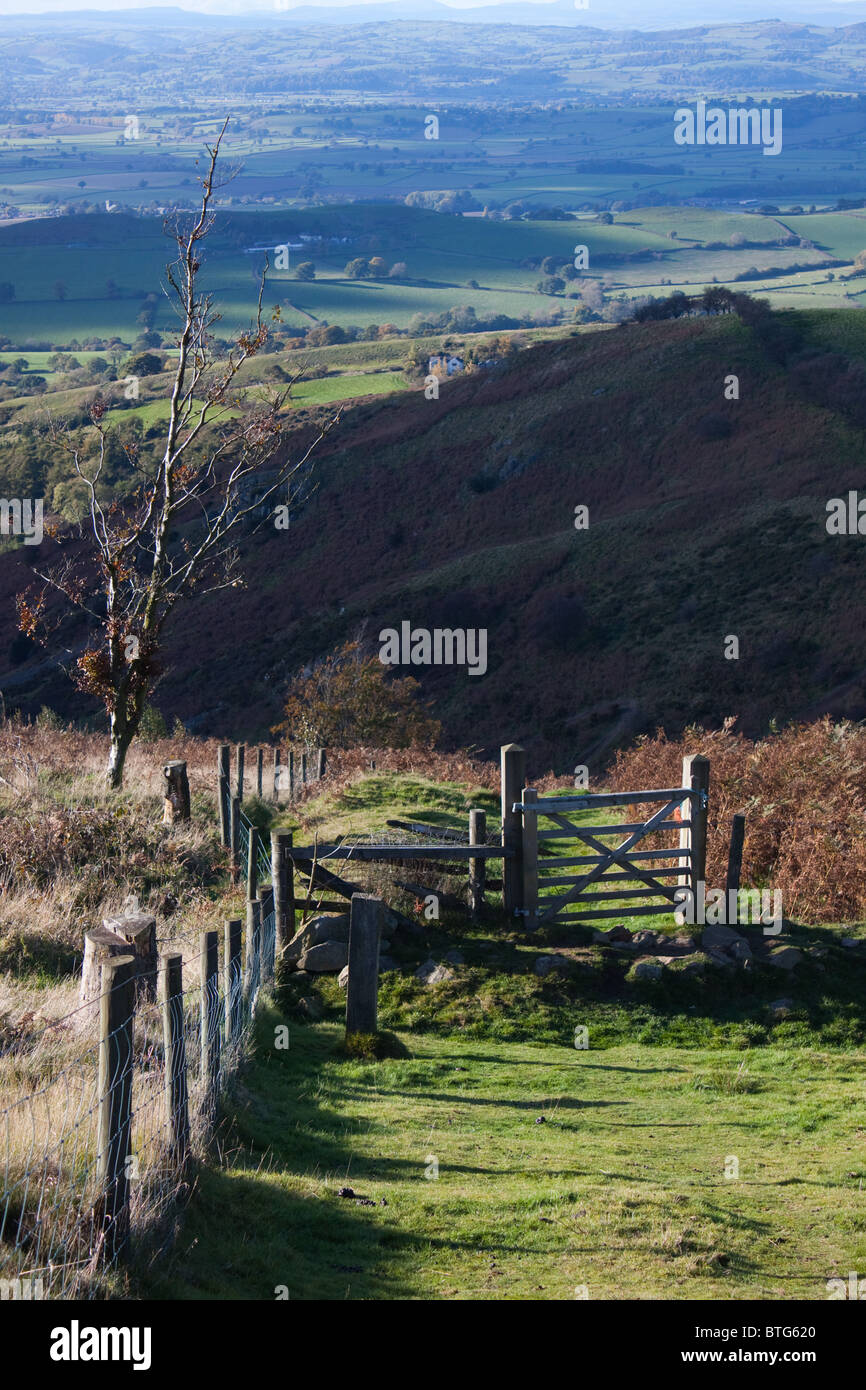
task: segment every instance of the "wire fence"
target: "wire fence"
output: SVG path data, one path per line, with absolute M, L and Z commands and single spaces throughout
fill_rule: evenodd
M 161 953 L 157 968 L 145 968 L 131 955 L 116 956 L 101 968 L 100 994 L 32 1036 L 16 1039 L 0 1056 L 0 1299 L 54 1298 L 77 1299 L 104 1296 L 107 1278 L 118 1262 L 144 1243 L 170 1240 L 178 1201 L 189 1189 L 192 1165 L 204 1155 L 217 1123 L 219 1098 L 248 1045 L 261 988 L 273 977 L 277 918 L 267 898 L 268 911 L 255 921 L 244 942 L 241 920 L 227 921 L 223 932 L 203 931 L 196 946 Z

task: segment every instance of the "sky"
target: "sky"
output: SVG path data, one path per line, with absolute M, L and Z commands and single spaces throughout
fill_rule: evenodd
M 332 8 L 344 4 L 378 3 L 378 0 L 178 0 L 178 4 L 169 6 L 203 14 L 231 15 L 291 9 L 299 6 Z M 0 0 L 0 16 L 48 13 L 69 13 L 81 10 L 99 10 L 111 13 L 119 13 L 127 9 L 155 8 L 151 0 Z M 804 6 L 802 0 L 766 0 L 766 17 L 797 19 L 796 11 Z M 815 0 L 809 9 L 840 15 L 840 23 L 845 23 L 846 4 L 861 9 L 856 0 Z M 504 0 L 440 0 L 456 8 L 484 8 L 486 4 L 501 4 Z M 695 22 L 698 22 L 703 6 L 700 0 L 694 0 Z M 643 0 L 634 0 L 635 20 L 638 24 Z M 647 0 L 647 7 L 656 10 L 665 9 L 664 0 L 656 4 Z M 524 4 L 544 6 L 545 0 L 520 0 Z M 596 8 L 591 0 L 590 8 Z M 599 0 L 600 9 L 604 0 Z

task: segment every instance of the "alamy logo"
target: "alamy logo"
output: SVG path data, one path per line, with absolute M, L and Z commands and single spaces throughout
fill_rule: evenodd
M 781 890 L 732 889 L 727 892 L 722 889 L 707 889 L 704 881 L 698 881 L 697 894 L 688 886 L 678 887 L 674 892 L 675 918 L 678 925 L 732 925 L 736 924 L 762 926 L 764 935 L 778 935 L 781 931 L 783 918 Z
M 677 109 L 674 115 L 675 124 L 674 141 L 680 145 L 762 145 L 764 156 L 776 156 L 782 151 L 782 109 L 777 107 L 730 108 L 708 107 L 706 101 L 697 101 L 696 109 L 686 107 Z
M 400 632 L 393 628 L 384 629 L 379 633 L 380 648 L 379 659 L 385 665 L 466 665 L 469 675 L 479 676 L 485 674 L 487 667 L 487 629 L 413 629 L 409 621 L 404 620 L 401 624 Z
M 30 545 L 41 545 L 43 537 L 43 499 L 8 499 L 0 498 L 0 535 L 4 536 L 13 535 L 26 537 L 24 543 Z
M 132 1361 L 134 1370 L 148 1370 L 151 1365 L 151 1329 L 147 1327 L 100 1327 L 86 1326 L 82 1328 L 77 1320 L 72 1320 L 69 1327 L 55 1327 L 51 1332 L 50 1358 L 55 1361 Z
M 23 1301 L 42 1300 L 44 1296 L 43 1279 L 19 1278 L 9 1280 L 0 1278 L 0 1301 Z

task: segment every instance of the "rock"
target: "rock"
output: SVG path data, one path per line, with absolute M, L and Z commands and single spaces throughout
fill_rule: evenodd
M 448 952 L 444 955 L 444 960 L 452 965 L 459 966 L 465 964 L 464 956 L 460 951 L 455 949 Z
M 664 967 L 657 959 L 647 957 L 636 961 L 628 973 L 628 978 L 638 980 L 656 980 L 661 977 Z
M 631 942 L 633 939 L 633 935 L 629 929 L 623 924 L 619 924 L 611 928 L 608 933 L 603 933 L 609 942 Z
M 338 979 L 339 986 L 343 989 L 347 989 L 349 969 L 347 963 L 340 972 Z
M 843 947 L 850 949 L 855 949 L 866 946 L 866 939 L 851 937 L 843 937 L 841 943 Z
M 323 1008 L 321 1002 L 314 997 L 308 996 L 304 996 L 298 1002 L 299 1010 L 313 1021 L 317 1021 L 321 1019 L 323 1015 Z
M 704 975 L 708 961 L 701 956 L 696 956 L 691 959 L 683 961 L 679 968 L 678 973 L 685 975 Z
M 773 966 L 787 970 L 791 970 L 803 960 L 803 952 L 796 948 L 787 946 L 767 954 L 766 961 Z
M 654 958 L 666 968 L 676 962 L 679 958 L 675 956 L 667 956 L 659 955 Z
M 686 952 L 694 952 L 697 948 L 697 943 L 695 939 L 692 935 L 685 933 L 679 933 L 670 938 L 670 945 L 674 945 Z
M 386 954 L 380 954 L 379 961 L 379 969 L 380 973 L 393 971 L 399 968 L 398 962 L 393 958 Z
M 535 958 L 534 967 L 535 974 L 543 978 L 555 971 L 562 972 L 567 971 L 569 963 L 566 958 L 558 955 L 541 955 Z
M 773 1017 L 780 1018 L 787 1017 L 796 1007 L 794 1002 L 791 998 L 783 997 L 769 1003 L 768 1008 Z
M 702 934 L 701 943 L 705 949 L 725 950 L 744 940 L 743 936 L 726 926 L 713 924 L 705 927 Z
M 331 916 L 321 915 L 314 918 L 298 931 L 286 948 L 284 958 L 290 962 L 298 960 L 307 950 L 327 941 L 336 941 L 348 944 L 349 926 L 349 913 Z
M 442 964 L 437 964 L 432 958 L 428 958 L 415 972 L 415 977 L 427 985 L 434 985 L 454 978 L 454 971 Z
M 733 959 L 741 962 L 745 962 L 752 959 L 753 953 L 749 944 L 745 939 L 740 938 L 730 946 L 728 953 Z
M 665 939 L 655 932 L 651 930 L 643 930 L 634 934 L 633 941 L 645 949 L 650 949 L 663 944 Z
M 298 958 L 298 970 L 318 973 L 339 972 L 348 964 L 348 943 L 335 940 L 325 940 L 309 948 Z
M 732 958 L 722 950 L 715 948 L 709 948 L 706 952 L 708 959 L 714 964 L 727 968 L 731 968 L 733 964 Z

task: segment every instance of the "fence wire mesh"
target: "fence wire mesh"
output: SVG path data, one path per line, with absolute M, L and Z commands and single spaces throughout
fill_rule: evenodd
M 77 1299 L 103 1296 L 106 1276 L 120 1257 L 147 1239 L 168 1238 L 176 1200 L 189 1185 L 190 1162 L 202 1158 L 214 1129 L 220 1094 L 247 1046 L 261 988 L 273 977 L 276 921 L 273 909 L 264 916 L 245 957 L 227 963 L 224 933 L 211 933 L 211 975 L 203 970 L 203 941 L 163 955 L 160 970 L 138 970 L 130 987 L 130 1010 L 118 1027 L 110 1027 L 111 976 L 103 969 L 99 995 L 30 1037 L 18 1038 L 0 1054 L 0 1299 L 45 1298 Z M 171 962 L 182 981 L 182 993 L 172 994 L 166 986 Z

